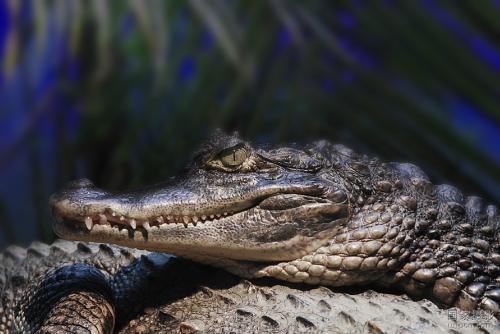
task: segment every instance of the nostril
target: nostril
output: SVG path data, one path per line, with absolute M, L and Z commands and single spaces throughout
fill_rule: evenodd
M 94 185 L 90 180 L 86 178 L 82 178 L 82 179 L 75 180 L 68 183 L 66 187 L 67 188 L 83 188 L 94 187 Z

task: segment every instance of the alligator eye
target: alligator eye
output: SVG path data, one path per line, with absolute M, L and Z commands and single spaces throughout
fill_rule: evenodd
M 233 147 L 225 149 L 219 153 L 219 159 L 225 167 L 232 168 L 236 167 L 242 164 L 246 160 L 248 156 L 247 151 L 244 147 L 242 143 Z

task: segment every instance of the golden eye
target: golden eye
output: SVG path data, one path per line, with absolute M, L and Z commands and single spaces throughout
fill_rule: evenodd
M 248 156 L 247 151 L 242 144 L 235 146 L 224 150 L 219 153 L 219 159 L 225 167 L 232 168 L 236 167 L 242 164 L 246 160 Z

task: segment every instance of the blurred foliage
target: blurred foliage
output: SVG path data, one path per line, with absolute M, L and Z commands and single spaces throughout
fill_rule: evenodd
M 3 204 L 0 244 L 19 242 L 25 244 L 34 239 L 51 240 L 50 215 L 46 204 L 48 196 L 70 179 L 87 176 L 100 186 L 112 189 L 124 189 L 160 181 L 180 170 L 198 143 L 217 127 L 238 131 L 249 139 L 271 141 L 302 141 L 322 137 L 351 145 L 356 149 L 385 159 L 418 163 L 435 181 L 455 184 L 468 194 L 478 194 L 491 201 L 500 202 L 500 38 L 500 4 L 494 1 L 404 1 L 236 1 L 162 1 L 158 0 L 102 1 L 22 1 L 10 0 L 0 4 L 0 133 L 0 199 Z

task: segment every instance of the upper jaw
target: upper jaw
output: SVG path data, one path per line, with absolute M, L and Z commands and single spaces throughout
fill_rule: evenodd
M 254 207 L 266 199 L 279 194 L 297 194 L 321 196 L 324 190 L 316 184 L 305 186 L 289 185 L 285 187 L 278 187 L 274 186 L 255 188 L 237 195 L 226 195 L 223 190 L 218 192 L 219 196 L 215 198 L 208 197 L 206 193 L 193 191 L 186 187 L 180 187 L 176 185 L 159 185 L 147 191 L 116 194 L 112 194 L 96 187 L 89 181 L 84 179 L 72 182 L 66 188 L 51 196 L 50 203 L 57 224 L 63 224 L 69 221 L 80 222 L 89 230 L 96 224 L 128 226 L 133 229 L 140 228 L 148 230 L 153 226 L 158 226 L 164 224 L 182 224 L 186 227 L 236 214 Z

